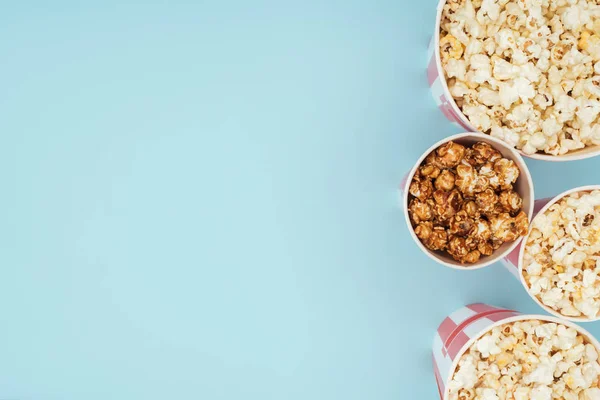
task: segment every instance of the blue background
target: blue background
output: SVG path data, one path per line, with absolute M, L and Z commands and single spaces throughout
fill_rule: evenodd
M 4 399 L 67 400 L 124 399 L 436 399 L 429 352 L 435 328 L 446 315 L 467 303 L 480 301 L 530 312 L 542 312 L 500 264 L 478 272 L 456 272 L 434 264 L 413 244 L 396 203 L 396 185 L 422 152 L 434 142 L 456 132 L 436 109 L 425 80 L 426 49 L 434 24 L 436 0 L 320 1 L 91 1 L 5 2 L 0 18 L 0 181 L 2 185 L 0 243 L 0 397 Z M 579 185 L 598 183 L 599 159 L 566 164 L 529 162 L 539 198 Z M 600 323 L 586 326 L 600 336 Z

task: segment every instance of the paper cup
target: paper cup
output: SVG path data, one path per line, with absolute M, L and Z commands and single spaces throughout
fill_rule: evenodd
M 443 71 L 440 54 L 440 28 L 443 8 L 447 0 L 441 0 L 438 5 L 435 28 L 435 31 L 430 42 L 428 54 L 428 58 L 427 77 L 431 92 L 437 105 L 440 110 L 452 124 L 470 132 L 476 132 L 477 128 L 472 125 L 460 109 L 450 93 Z M 533 159 L 556 162 L 580 160 L 589 158 L 600 155 L 600 146 L 588 146 L 588 147 L 568 153 L 569 154 L 556 156 L 540 153 L 530 155 L 519 151 L 524 156 Z
M 600 316 L 591 319 L 585 316 L 573 317 L 563 315 L 542 303 L 535 295 L 531 294 L 530 290 L 524 278 L 523 274 L 524 264 L 523 260 L 527 241 L 532 230 L 524 237 L 520 246 L 511 253 L 505 262 L 510 271 L 516 271 L 517 275 L 523 286 L 529 295 L 539 306 L 552 315 L 561 318 L 576 322 L 591 322 L 600 320 Z M 565 197 L 571 194 L 579 192 L 589 192 L 595 190 L 600 190 L 600 185 L 591 185 L 572 189 L 560 194 L 553 198 L 536 201 L 536 206 L 541 206 L 535 214 L 543 214 L 551 207 Z
M 454 374 L 460 359 L 476 340 L 494 328 L 507 323 L 526 320 L 536 320 L 561 324 L 575 329 L 589 341 L 596 349 L 600 349 L 600 343 L 588 332 L 573 323 L 554 317 L 538 315 L 523 315 L 516 311 L 491 306 L 484 304 L 471 304 L 460 309 L 444 319 L 438 328 L 433 343 L 433 367 L 435 379 L 438 387 L 440 400 L 447 400 L 449 396 L 447 387 Z
M 497 139 L 481 133 L 461 133 L 439 141 L 422 154 L 410 172 L 404 177 L 400 186 L 400 205 L 403 210 L 408 228 L 413 239 L 419 248 L 432 259 L 441 264 L 448 267 L 461 270 L 474 270 L 486 267 L 507 256 L 519 245 L 520 240 L 504 244 L 490 256 L 484 257 L 477 263 L 465 265 L 455 260 L 447 253 L 433 251 L 424 246 L 415 233 L 411 223 L 408 208 L 410 195 L 409 187 L 416 172 L 428 155 L 442 145 L 451 141 L 467 146 L 480 142 L 486 142 L 501 153 L 503 157 L 514 161 L 521 172 L 514 189 L 523 199 L 523 209 L 527 214 L 530 221 L 533 214 L 534 194 L 534 187 L 529 170 L 523 159 L 516 150 Z

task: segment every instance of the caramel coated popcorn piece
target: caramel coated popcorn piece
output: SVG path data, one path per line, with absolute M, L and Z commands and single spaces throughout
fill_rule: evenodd
M 455 185 L 455 175 L 449 170 L 444 170 L 435 180 L 435 188 L 439 190 L 451 191 Z
M 457 166 L 463 158 L 466 150 L 464 146 L 451 141 L 438 148 L 436 152 L 438 161 L 445 168 L 453 168 Z
M 443 227 L 434 227 L 432 222 L 425 222 L 418 225 L 415 229 L 415 233 L 425 246 L 431 250 L 436 251 L 445 249 L 447 244 L 447 233 Z
M 500 193 L 499 197 L 499 201 L 505 211 L 513 215 L 521 210 L 523 205 L 523 201 L 521 197 L 517 193 L 512 190 L 505 190 Z
M 493 238 L 503 243 L 514 241 L 519 237 L 520 230 L 516 223 L 515 219 L 511 217 L 509 213 L 503 213 L 491 218 L 490 222 Z
M 456 236 L 451 236 L 448 245 L 448 253 L 456 260 L 462 262 L 469 253 L 469 249 L 466 243 L 466 239 L 464 237 Z
M 422 178 L 415 177 L 411 184 L 409 188 L 409 193 L 413 196 L 424 202 L 433 195 L 433 186 L 430 180 Z
M 431 164 L 427 164 L 427 165 L 422 166 L 419 170 L 420 175 L 425 178 L 434 179 L 435 179 L 439 176 L 441 172 L 440 168 L 436 166 Z
M 449 228 L 449 232 L 451 235 L 462 236 L 467 236 L 475 227 L 475 221 L 464 211 L 460 211 L 454 215 L 450 221 Z
M 480 211 L 485 214 L 488 214 L 493 212 L 498 202 L 498 197 L 492 189 L 489 188 L 484 191 L 476 195 L 476 204 Z
M 480 142 L 475 144 L 474 144 L 472 148 L 468 149 L 465 156 L 465 160 L 474 167 L 478 167 L 489 162 L 493 163 L 503 157 L 502 156 L 501 153 L 488 144 L 489 143 Z
M 500 186 L 503 190 L 507 190 L 512 189 L 512 185 L 515 183 L 519 176 L 520 172 L 514 161 L 506 159 L 499 159 L 494 164 L 494 170 L 497 174 L 500 181 Z
M 471 197 L 474 193 L 474 190 L 477 177 L 477 173 L 474 167 L 467 165 L 461 165 L 463 164 L 457 166 L 456 171 L 457 177 L 455 183 L 458 189 L 467 196 Z
M 461 208 L 461 211 L 465 211 L 469 217 L 474 218 L 472 219 L 477 219 L 479 218 L 481 213 L 478 208 L 474 200 L 469 200 L 464 202 Z
M 424 202 L 416 198 L 411 201 L 409 208 L 409 213 L 412 221 L 416 224 L 423 222 L 432 220 L 434 216 L 433 207 L 434 207 L 434 203 L 430 198 Z
M 458 190 L 453 190 L 449 192 L 441 190 L 436 190 L 433 195 L 435 200 L 434 213 L 437 220 L 443 223 L 446 223 L 459 211 L 462 204 L 462 196 Z

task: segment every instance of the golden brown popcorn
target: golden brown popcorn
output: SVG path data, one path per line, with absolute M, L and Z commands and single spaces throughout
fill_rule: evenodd
M 433 186 L 430 180 L 422 178 L 416 176 L 411 183 L 409 190 L 410 194 L 415 197 L 422 201 L 425 201 L 432 196 L 433 190 Z
M 485 214 L 490 213 L 494 210 L 498 202 L 498 198 L 493 189 L 489 188 L 484 191 L 480 193 L 476 194 L 475 201 L 477 206 L 481 212 Z
M 471 218 L 468 215 L 465 211 L 460 211 L 451 218 L 449 226 L 449 234 L 457 236 L 467 236 L 473 230 L 475 225 L 475 221 Z
M 492 233 L 489 222 L 482 218 L 475 221 L 474 228 L 470 236 L 479 242 L 479 243 L 486 242 L 492 237 Z
M 473 389 L 469 389 L 463 388 L 458 391 L 458 400 L 470 400 L 474 399 L 475 395 Z
M 461 210 L 466 212 L 468 216 L 474 219 L 478 219 L 479 218 L 481 213 L 478 208 L 475 202 L 476 201 L 468 200 L 463 203 L 461 207 Z
M 462 197 L 460 193 L 456 189 L 449 192 L 441 190 L 436 190 L 433 195 L 436 203 L 434 209 L 434 213 L 438 221 L 442 223 L 446 223 L 459 211 L 462 204 Z
M 478 245 L 478 249 L 482 256 L 489 256 L 493 254 L 494 249 L 491 244 L 490 244 L 487 242 L 483 242 Z
M 505 190 L 500 193 L 499 197 L 499 201 L 503 208 L 505 212 L 507 212 L 513 215 L 521 210 L 523 205 L 523 200 L 515 191 L 511 190 Z
M 439 190 L 451 191 L 455 185 L 455 175 L 449 170 L 445 170 L 435 179 L 435 188 Z
M 431 165 L 432 166 L 437 167 L 440 171 L 445 168 L 444 166 L 437 155 L 435 151 L 432 152 L 432 153 L 427 156 L 423 164 L 425 166 Z
M 461 161 L 464 157 L 466 151 L 465 147 L 451 141 L 439 147 L 436 151 L 438 160 L 444 168 L 453 168 L 457 166 Z
M 428 199 L 424 202 L 416 198 L 410 202 L 409 209 L 409 214 L 414 224 L 418 224 L 422 222 L 432 220 L 434 216 L 433 211 L 434 203 L 432 199 Z
M 449 34 L 440 39 L 440 54 L 442 58 L 445 62 L 452 58 L 456 59 L 460 59 L 464 51 L 463 46 L 459 40 L 450 34 Z
M 502 154 L 487 143 L 483 142 L 478 142 L 471 148 L 466 151 L 465 159 L 468 163 L 474 167 L 478 167 L 489 162 L 493 163 L 503 157 Z
M 495 189 L 493 190 L 498 190 L 500 186 L 500 179 L 498 175 L 494 169 L 494 162 L 487 162 L 479 167 L 478 176 L 485 177 L 490 188 Z
M 420 240 L 423 241 L 429 240 L 433 232 L 433 223 L 429 221 L 425 222 L 422 222 L 418 224 L 415 228 L 415 233 Z
M 436 166 L 431 164 L 427 164 L 427 165 L 422 166 L 419 170 L 420 175 L 426 178 L 433 179 L 435 179 L 439 176 L 441 171 L 439 167 Z
M 417 236 L 426 247 L 434 251 L 443 250 L 446 248 L 447 242 L 447 233 L 443 227 L 434 227 L 432 222 L 424 222 L 415 227 L 415 233 Z
M 475 181 L 475 184 L 473 188 L 473 193 L 477 194 L 480 193 L 485 192 L 489 188 L 491 187 L 490 182 L 488 178 L 482 175 L 478 175 Z
M 500 186 L 503 190 L 507 190 L 512 189 L 512 185 L 515 183 L 518 178 L 520 173 L 518 168 L 514 161 L 507 159 L 503 158 L 494 162 L 494 170 L 497 174 L 500 181 Z
M 519 233 L 520 229 L 517 226 L 515 218 L 513 218 L 507 213 L 502 213 L 495 217 L 492 217 L 490 221 L 490 225 L 492 232 L 493 238 L 503 243 L 514 241 L 520 236 Z
M 462 261 L 469 253 L 469 249 L 466 243 L 465 238 L 458 236 L 450 236 L 449 238 L 447 251 L 454 259 L 458 261 Z
M 482 254 L 477 250 L 472 250 L 474 251 L 470 251 L 462 260 L 459 260 L 463 263 L 473 264 L 479 261 L 481 257 Z

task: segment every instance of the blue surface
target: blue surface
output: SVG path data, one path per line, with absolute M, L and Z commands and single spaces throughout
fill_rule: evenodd
M 499 264 L 478 272 L 458 273 L 433 264 L 413 244 L 396 204 L 396 185 L 422 151 L 444 136 L 457 133 L 436 109 L 425 82 L 426 46 L 433 29 L 436 1 L 207 1 L 87 2 L 59 1 L 6 3 L 0 15 L 0 111 L 0 164 L 2 223 L 0 234 L 0 393 L 2 399 L 52 400 L 161 399 L 436 399 L 429 352 L 433 333 L 443 317 L 466 303 L 482 301 L 527 312 L 542 312 Z M 566 164 L 529 162 L 539 198 L 579 185 L 598 183 L 600 159 Z M 600 336 L 600 323 L 586 326 Z

